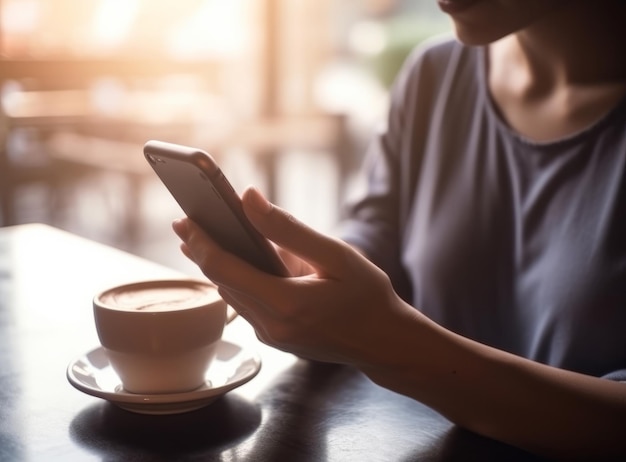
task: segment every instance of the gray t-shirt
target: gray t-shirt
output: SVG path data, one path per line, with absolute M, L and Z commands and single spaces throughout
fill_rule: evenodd
M 404 66 L 393 89 L 387 127 L 373 142 L 366 161 L 368 192 L 352 206 L 341 237 L 360 248 L 390 276 L 398 293 L 436 322 L 460 334 L 492 346 L 554 366 L 618 380 L 626 380 L 626 99 L 591 127 L 565 139 L 543 143 L 530 141 L 510 130 L 490 98 L 486 83 L 486 54 L 484 48 L 464 46 L 453 40 L 440 40 L 417 49 Z

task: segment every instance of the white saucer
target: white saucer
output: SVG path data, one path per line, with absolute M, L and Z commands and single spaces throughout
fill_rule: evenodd
M 220 340 L 214 360 L 206 374 L 206 383 L 197 389 L 189 392 L 166 394 L 137 394 L 126 392 L 123 388 L 119 378 L 111 366 L 103 347 L 98 347 L 73 361 L 67 366 L 67 378 L 74 387 L 83 392 L 109 401 L 126 410 L 144 414 L 171 414 L 187 412 L 206 406 L 219 397 L 254 378 L 261 368 L 261 360 L 257 354 L 228 341 Z

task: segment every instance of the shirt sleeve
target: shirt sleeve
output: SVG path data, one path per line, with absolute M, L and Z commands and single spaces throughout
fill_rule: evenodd
M 420 166 L 421 153 L 413 148 L 416 144 L 414 137 L 420 137 L 420 126 L 425 125 L 433 103 L 433 82 L 437 80 L 433 62 L 439 60 L 444 53 L 433 53 L 434 49 L 448 48 L 449 38 L 441 37 L 419 45 L 405 62 L 391 90 L 390 103 L 386 124 L 373 138 L 366 154 L 363 167 L 366 180 L 366 187 L 363 193 L 346 207 L 346 218 L 339 229 L 340 237 L 363 252 L 370 260 L 386 272 L 399 295 L 410 302 L 412 297 L 411 285 L 402 261 L 401 254 L 408 212 Z
M 602 378 L 615 381 L 622 382 L 626 383 L 626 369 L 620 369 L 622 370 L 617 370 L 603 376 Z
M 366 172 L 367 183 L 366 192 L 353 203 L 348 206 L 348 212 L 346 220 L 342 223 L 340 235 L 345 241 L 362 251 L 371 261 L 382 269 L 390 278 L 397 293 L 407 300 L 411 299 L 411 293 L 409 284 L 400 260 L 400 231 L 398 227 L 398 188 L 394 185 L 395 166 L 390 162 L 386 144 L 389 133 L 383 133 L 376 136 L 368 151 L 364 168 Z

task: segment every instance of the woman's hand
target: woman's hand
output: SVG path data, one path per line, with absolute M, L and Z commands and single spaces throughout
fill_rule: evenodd
M 255 227 L 267 238 L 275 243 L 293 276 L 288 278 L 277 277 L 263 272 L 237 257 L 225 251 L 189 219 L 177 220 L 172 226 L 183 241 L 180 249 L 199 266 L 205 275 L 217 285 L 223 298 L 252 324 L 261 340 L 273 346 L 311 359 L 359 365 L 375 361 L 377 356 L 384 354 L 377 345 L 385 345 L 385 336 L 394 336 L 394 325 L 419 315 L 396 295 L 387 276 L 378 268 L 344 242 L 323 235 L 306 226 L 281 209 L 267 202 L 257 190 L 250 188 L 243 194 L 244 211 Z
M 311 275 L 315 273 L 315 268 L 307 262 L 301 258 L 277 245 L 274 246 L 277 252 L 286 266 L 289 272 L 289 275 L 293 277 L 306 276 Z
M 295 276 L 284 278 L 265 273 L 223 250 L 188 219 L 178 220 L 172 225 L 183 241 L 181 248 L 218 287 L 225 300 L 253 325 L 261 340 L 278 348 L 315 360 L 352 364 L 362 370 L 376 383 L 416 399 L 437 410 L 453 422 L 478 433 L 540 454 L 561 459 L 583 458 L 597 460 L 622 457 L 626 450 L 623 433 L 626 416 L 626 392 L 623 384 L 557 369 L 522 358 L 461 337 L 433 323 L 398 297 L 385 274 L 347 244 L 318 233 L 269 203 L 253 188 L 244 193 L 243 202 L 246 215 L 261 233 L 279 246 Z

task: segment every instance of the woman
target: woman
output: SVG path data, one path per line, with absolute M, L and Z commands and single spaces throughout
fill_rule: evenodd
M 458 40 L 432 42 L 409 58 L 393 89 L 387 129 L 373 143 L 368 160 L 369 192 L 353 207 L 341 241 L 318 234 L 268 202 L 252 187 L 243 194 L 245 212 L 256 227 L 278 246 L 294 277 L 280 279 L 262 273 L 223 251 L 187 219 L 175 221 L 174 229 L 184 242 L 180 247 L 219 287 L 224 299 L 254 326 L 261 341 L 306 358 L 355 365 L 378 384 L 421 401 L 464 428 L 547 457 L 609 459 L 626 455 L 626 275 L 626 4 L 618 0 L 439 0 L 440 8 L 451 16 Z

